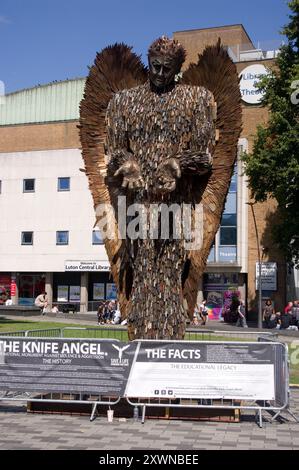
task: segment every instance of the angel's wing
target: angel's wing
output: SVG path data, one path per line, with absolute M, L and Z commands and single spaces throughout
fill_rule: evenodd
M 218 140 L 213 157 L 213 166 L 211 174 L 206 177 L 201 177 L 201 183 L 195 177 L 193 183 L 193 195 L 195 203 L 203 202 L 203 243 L 200 249 L 189 252 L 187 268 L 184 283 L 184 296 L 187 301 L 190 316 L 192 316 L 196 302 L 199 280 L 203 274 L 211 246 L 213 242 L 221 221 L 221 217 L 229 187 L 237 155 L 237 149 L 242 123 L 241 98 L 237 70 L 224 47 L 222 47 L 219 40 L 217 44 L 206 48 L 196 64 L 191 64 L 182 76 L 182 83 L 205 87 L 211 91 L 217 104 L 217 116 L 216 127 L 219 134 Z
M 82 148 L 82 153 L 85 164 L 85 171 L 89 181 L 89 185 L 93 198 L 95 210 L 101 203 L 114 206 L 117 199 L 117 187 L 109 189 L 105 181 L 107 170 L 104 145 L 106 138 L 106 132 L 105 117 L 108 104 L 114 93 L 124 89 L 129 89 L 144 83 L 147 78 L 147 70 L 137 55 L 131 52 L 131 48 L 124 44 L 115 44 L 104 49 L 96 55 L 95 63 L 91 68 L 86 82 L 83 100 L 80 105 L 80 136 Z M 111 222 L 116 227 L 114 239 L 103 238 L 111 267 L 113 278 L 118 287 L 119 299 L 122 311 L 126 311 L 127 297 L 125 293 L 125 285 L 120 285 L 119 273 L 125 271 L 125 266 L 120 266 L 121 258 L 118 254 L 123 244 L 118 238 L 117 224 L 114 216 L 110 212 Z

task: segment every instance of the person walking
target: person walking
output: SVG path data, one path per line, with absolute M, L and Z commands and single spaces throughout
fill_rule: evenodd
M 200 303 L 199 312 L 200 316 L 202 320 L 201 326 L 207 325 L 206 324 L 208 320 L 208 310 L 206 306 L 206 300 L 203 300 L 201 304 Z
M 246 321 L 246 315 L 245 308 L 245 304 L 243 300 L 240 300 L 239 305 L 237 310 L 238 314 L 238 319 L 236 325 L 236 326 L 246 328 L 248 327 Z

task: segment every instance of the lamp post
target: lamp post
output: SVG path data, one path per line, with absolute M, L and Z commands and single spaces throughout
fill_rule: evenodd
M 254 224 L 256 237 L 258 256 L 258 268 L 259 273 L 258 288 L 258 328 L 262 328 L 262 284 L 261 273 L 262 269 L 261 262 L 261 257 L 260 244 L 257 227 L 255 214 L 253 206 L 254 206 L 255 202 L 247 202 L 246 204 L 250 206 L 251 207 Z

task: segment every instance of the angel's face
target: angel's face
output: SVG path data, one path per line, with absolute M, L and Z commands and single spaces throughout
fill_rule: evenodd
M 149 56 L 149 77 L 151 82 L 158 88 L 163 88 L 173 83 L 174 83 L 175 75 L 179 72 L 178 68 L 177 63 L 174 59 L 167 56 Z

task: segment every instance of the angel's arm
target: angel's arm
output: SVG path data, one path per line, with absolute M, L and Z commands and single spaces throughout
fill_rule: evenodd
M 130 148 L 127 126 L 125 120 L 125 106 L 122 101 L 122 94 L 116 94 L 111 100 L 108 106 L 106 116 L 107 135 L 106 150 L 109 159 L 108 166 L 108 173 L 110 177 L 122 177 L 122 188 L 137 189 L 143 186 L 144 183 L 140 173 L 140 169 L 138 163 L 133 154 Z
M 106 117 L 106 128 L 107 132 L 106 147 L 106 153 L 109 159 L 109 163 L 116 169 L 120 167 L 125 162 L 134 157 L 129 148 L 129 144 L 128 133 L 126 129 L 125 115 L 125 111 L 123 108 L 122 98 L 121 94 L 116 94 L 110 101 L 107 108 Z
M 195 103 L 191 129 L 190 149 L 177 154 L 175 157 L 178 161 L 182 173 L 203 174 L 209 171 L 212 167 L 212 156 L 215 145 L 215 133 L 216 105 L 212 93 L 205 89 L 201 89 L 199 97 L 197 93 L 194 98 Z

